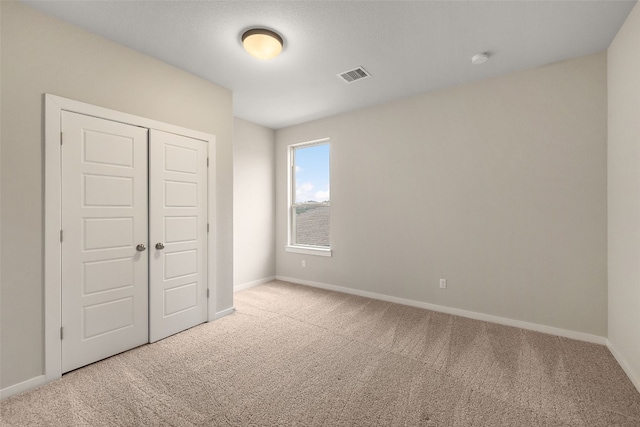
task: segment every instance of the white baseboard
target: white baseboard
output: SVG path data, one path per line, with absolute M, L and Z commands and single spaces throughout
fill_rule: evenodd
M 0 399 L 4 399 L 11 396 L 30 390 L 45 384 L 47 382 L 45 375 L 41 375 L 30 379 L 8 387 L 4 388 L 0 390 Z
M 235 293 L 236 292 L 254 287 L 274 280 L 277 278 L 274 276 L 270 277 L 269 277 L 257 280 L 239 285 L 235 285 L 233 289 Z
M 231 308 L 226 309 L 219 312 L 216 312 L 215 317 L 214 319 L 216 320 L 226 316 L 234 313 L 235 311 L 235 307 L 231 307 Z
M 640 377 L 636 376 L 625 359 L 613 344 L 607 338 L 606 345 L 616 360 L 638 391 L 640 394 Z
M 277 280 L 310 286 L 345 293 L 390 302 L 416 307 L 458 316 L 530 330 L 596 344 L 605 345 L 606 341 L 605 337 L 553 327 L 512 319 L 454 308 L 381 294 L 338 286 L 311 281 L 281 276 L 276 276 Z
M 41 375 L 30 379 L 14 385 L 4 388 L 0 390 L 0 400 L 23 392 L 28 391 L 45 384 L 48 382 L 45 375 Z M 234 313 L 236 308 L 232 307 L 225 310 L 220 311 L 215 313 L 215 320 Z

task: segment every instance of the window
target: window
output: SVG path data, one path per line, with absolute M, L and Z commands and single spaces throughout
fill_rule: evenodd
M 286 251 L 293 252 L 330 256 L 330 145 L 327 139 L 289 146 L 290 185 L 289 208 L 289 244 Z

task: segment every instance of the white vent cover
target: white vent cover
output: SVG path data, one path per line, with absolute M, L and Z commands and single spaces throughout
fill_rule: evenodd
M 359 67 L 339 74 L 337 75 L 347 83 L 351 83 L 371 76 L 363 67 Z

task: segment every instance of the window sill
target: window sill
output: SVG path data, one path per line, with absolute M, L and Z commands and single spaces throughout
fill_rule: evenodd
M 329 248 L 301 247 L 303 246 L 289 246 L 284 247 L 286 252 L 303 254 L 330 257 L 332 256 L 332 250 Z

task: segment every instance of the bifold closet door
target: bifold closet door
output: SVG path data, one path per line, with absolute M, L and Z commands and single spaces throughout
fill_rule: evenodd
M 207 321 L 207 142 L 151 129 L 150 134 L 150 197 L 150 287 L 149 291 L 150 315 L 150 343 L 191 327 Z
M 61 226 L 62 264 L 62 372 L 66 372 L 148 342 L 148 188 L 148 129 L 68 112 L 62 112 L 62 222 Z

